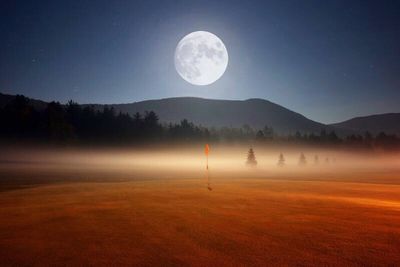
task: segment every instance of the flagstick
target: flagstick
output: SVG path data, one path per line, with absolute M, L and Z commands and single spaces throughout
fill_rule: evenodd
M 207 180 L 207 186 L 208 190 L 210 190 L 211 192 L 212 189 L 210 185 L 210 181 L 209 168 L 209 146 L 210 145 L 206 144 L 205 149 L 206 160 L 206 164 Z
M 210 191 L 212 190 L 210 184 L 209 168 L 208 161 L 208 155 L 206 156 L 207 162 L 206 168 L 207 176 L 207 187 Z

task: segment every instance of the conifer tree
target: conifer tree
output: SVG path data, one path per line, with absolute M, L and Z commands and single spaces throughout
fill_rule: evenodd
M 251 147 L 248 152 L 247 159 L 247 160 L 246 164 L 249 166 L 256 166 L 257 164 L 257 162 L 254 151 Z
M 280 153 L 278 161 L 278 166 L 283 167 L 285 164 L 285 159 L 282 153 Z
M 302 152 L 299 159 L 299 165 L 302 166 L 306 165 L 307 161 L 306 163 L 306 158 L 304 154 Z

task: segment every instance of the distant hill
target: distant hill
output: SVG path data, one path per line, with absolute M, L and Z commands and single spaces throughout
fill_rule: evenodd
M 377 134 L 381 132 L 384 132 L 388 134 L 400 134 L 400 113 L 387 113 L 385 114 L 373 115 L 361 117 L 357 117 L 340 123 L 332 124 L 330 125 L 341 130 L 350 131 L 356 131 L 362 133 L 368 131 L 373 134 Z
M 128 113 L 132 115 L 137 112 L 141 113 L 152 110 L 159 115 L 161 122 L 171 123 L 180 122 L 184 117 L 195 124 L 210 127 L 241 127 L 246 124 L 256 129 L 261 129 L 265 126 L 273 127 L 276 132 L 281 133 L 310 132 L 319 132 L 323 129 L 333 129 L 332 127 L 311 120 L 298 113 L 292 111 L 269 101 L 261 99 L 235 100 L 216 100 L 190 97 L 166 98 L 165 99 L 144 101 L 127 104 L 121 104 L 107 105 L 114 107 L 116 111 Z M 102 109 L 104 105 L 93 105 L 98 109 Z
M 311 120 L 300 114 L 279 105 L 263 99 L 233 100 L 218 100 L 189 97 L 165 98 L 164 99 L 143 101 L 125 104 L 112 104 L 106 106 L 113 107 L 118 112 L 128 113 L 132 115 L 137 112 L 142 113 L 146 111 L 152 111 L 156 112 L 162 123 L 178 123 L 183 119 L 187 119 L 195 124 L 210 127 L 241 127 L 246 124 L 255 129 L 261 129 L 265 126 L 273 127 L 276 132 L 280 134 L 287 134 L 299 131 L 303 133 L 319 133 L 323 128 L 327 131 L 335 130 L 338 134 L 342 136 L 354 133 L 362 134 L 366 131 L 376 134 L 382 131 L 389 133 L 393 133 L 400 134 L 400 113 L 394 113 L 368 116 L 355 118 L 339 123 L 327 125 Z M 14 95 L 0 94 L 0 107 L 4 107 L 9 102 L 16 97 Z M 38 109 L 44 109 L 47 103 L 39 100 L 30 99 L 31 104 Z M 105 105 L 93 104 L 94 108 L 99 110 L 103 109 Z
M 17 96 L 13 95 L 12 95 L 0 93 L 0 108 L 2 108 L 8 104 L 10 102 Z M 30 98 L 29 99 L 29 103 L 34 107 L 39 110 L 43 109 L 47 106 L 47 102 Z
M 13 95 L 9 95 L 0 93 L 0 107 L 4 107 L 5 106 L 15 98 L 15 96 Z

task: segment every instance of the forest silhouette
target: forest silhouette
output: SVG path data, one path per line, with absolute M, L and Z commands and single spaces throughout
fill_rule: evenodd
M 223 127 L 219 128 L 208 128 L 196 125 L 183 118 L 180 123 L 161 124 L 157 113 L 148 110 L 144 114 L 136 113 L 132 116 L 126 113 L 117 112 L 111 107 L 106 106 L 101 110 L 96 110 L 94 106 L 89 105 L 83 106 L 70 100 L 66 105 L 55 102 L 47 103 L 44 109 L 37 108 L 24 96 L 18 95 L 0 110 L 0 117 L 1 123 L 0 136 L 3 141 L 9 142 L 27 141 L 47 143 L 82 144 L 139 144 L 159 142 L 239 142 L 248 141 L 260 143 L 289 144 L 303 144 L 319 146 L 331 146 L 358 149 L 376 149 L 388 151 L 400 149 L 400 138 L 395 135 L 390 135 L 382 132 L 375 136 L 367 132 L 363 135 L 355 134 L 344 137 L 338 136 L 334 131 L 328 132 L 324 129 L 317 133 L 302 133 L 298 131 L 294 134 L 282 135 L 275 133 L 272 127 L 266 126 L 262 129 L 254 129 L 247 125 L 240 128 Z

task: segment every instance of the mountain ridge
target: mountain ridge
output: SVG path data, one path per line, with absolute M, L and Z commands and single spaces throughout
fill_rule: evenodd
M 355 117 L 338 123 L 330 124 L 332 126 L 344 130 L 358 131 L 358 132 L 362 131 L 364 132 L 368 131 L 372 134 L 379 134 L 380 132 L 384 132 L 388 134 L 400 134 L 400 113 L 395 113 L 391 113 L 373 114 L 374 115 L 361 116 Z
M 273 127 L 278 133 L 293 133 L 297 131 L 306 132 L 318 132 L 323 129 L 332 127 L 313 121 L 298 113 L 267 100 L 255 98 L 244 100 L 229 100 L 211 99 L 192 97 L 175 97 L 152 100 L 148 100 L 126 104 L 120 104 L 106 105 L 113 108 L 118 112 L 128 113 L 132 115 L 136 112 L 142 113 L 148 110 L 152 110 L 158 114 L 161 122 L 172 123 L 176 123 L 185 118 L 196 124 L 208 127 L 241 127 L 246 124 L 254 128 L 261 129 L 266 126 Z M 95 109 L 102 109 L 105 105 L 94 104 Z
M 158 114 L 161 123 L 179 123 L 182 119 L 187 119 L 195 124 L 207 127 L 232 127 L 236 128 L 248 125 L 256 129 L 262 129 L 266 126 L 272 127 L 277 133 L 284 134 L 292 134 L 298 131 L 304 133 L 318 133 L 322 130 L 330 131 L 335 130 L 339 135 L 358 134 L 362 134 L 368 131 L 373 134 L 377 134 L 382 131 L 392 134 L 400 134 L 400 113 L 387 113 L 356 117 L 339 123 L 327 124 L 321 123 L 310 119 L 303 115 L 268 100 L 259 98 L 251 98 L 243 100 L 210 99 L 206 98 L 187 96 L 182 97 L 174 97 L 146 100 L 128 103 L 116 104 L 81 104 L 82 107 L 91 106 L 98 110 L 102 110 L 105 106 L 114 108 L 116 112 L 127 113 L 131 115 L 137 112 L 142 113 L 152 110 Z M 0 107 L 3 107 L 16 96 L 0 93 Z M 39 109 L 45 108 L 47 102 L 30 98 L 28 98 L 31 104 Z

